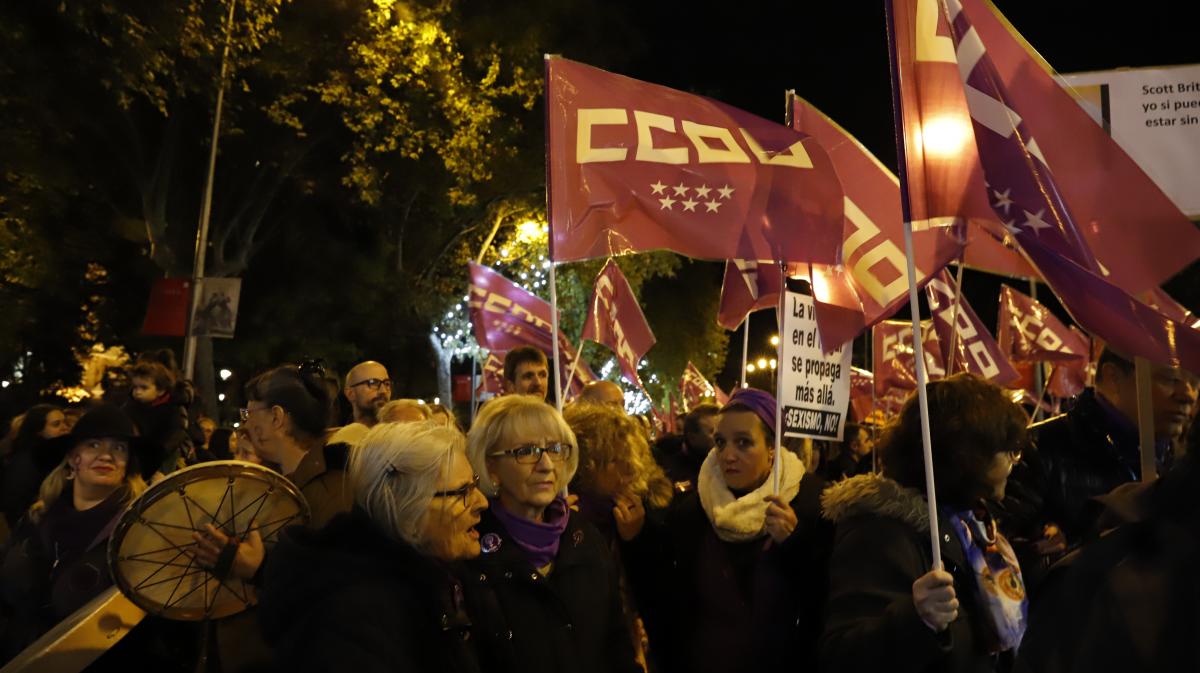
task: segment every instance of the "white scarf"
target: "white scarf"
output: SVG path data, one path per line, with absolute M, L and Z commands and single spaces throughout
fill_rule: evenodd
M 727 542 L 745 542 L 764 535 L 765 514 L 769 505 L 764 498 L 772 494 L 772 480 L 770 476 L 756 490 L 736 498 L 726 484 L 719 465 L 718 451 L 714 448 L 705 459 L 699 472 L 697 489 L 702 506 L 720 540 Z M 791 451 L 781 449 L 783 458 L 780 468 L 780 496 L 786 502 L 790 502 L 797 495 L 800 483 L 805 471 L 802 461 Z

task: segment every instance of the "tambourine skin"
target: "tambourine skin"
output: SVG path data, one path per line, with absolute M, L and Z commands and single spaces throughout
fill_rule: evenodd
M 280 531 L 287 526 L 306 524 L 311 516 L 308 505 L 297 487 L 278 473 L 252 463 L 230 460 L 203 463 L 174 472 L 135 500 L 120 520 L 108 544 L 108 559 L 114 583 L 128 599 L 151 615 L 179 620 L 217 619 L 241 612 L 257 602 L 253 586 L 233 577 L 221 579 L 195 563 L 193 553 L 195 546 L 193 534 L 210 522 L 231 537 L 240 538 L 257 529 L 268 547 L 273 545 Z

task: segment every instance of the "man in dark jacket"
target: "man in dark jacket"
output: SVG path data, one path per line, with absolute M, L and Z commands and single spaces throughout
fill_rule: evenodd
M 1035 583 L 1042 569 L 1093 535 L 1099 508 L 1092 499 L 1123 484 L 1141 479 L 1140 456 L 1137 425 L 1137 396 L 1133 364 L 1108 349 L 1098 361 L 1095 388 L 1085 390 L 1068 413 L 1035 425 L 1031 430 L 1034 447 L 1025 453 L 1025 460 L 1014 470 L 1003 509 L 1003 524 L 1012 537 L 1030 585 Z M 1152 391 L 1157 467 L 1162 474 L 1172 461 L 1172 444 L 1179 439 L 1197 404 L 1197 375 L 1185 370 L 1154 365 Z
M 698 473 L 703 462 L 714 445 L 714 437 L 719 409 L 716 404 L 700 404 L 693 408 L 683 419 L 683 435 L 666 435 L 654 444 L 654 456 L 668 477 L 673 483 L 677 492 L 685 492 L 694 490 Z

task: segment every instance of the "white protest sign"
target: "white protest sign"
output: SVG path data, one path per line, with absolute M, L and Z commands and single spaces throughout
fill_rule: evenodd
M 828 355 L 821 351 L 812 296 L 788 291 L 786 295 L 782 338 L 783 360 L 780 369 L 782 396 L 781 395 L 783 435 L 787 437 L 804 437 L 827 440 L 842 440 L 849 401 L 851 370 L 851 342 L 847 342 L 838 350 Z
M 1200 195 L 1195 176 L 1200 173 L 1200 64 L 1172 67 L 1127 69 L 1062 75 L 1063 81 L 1070 87 L 1081 105 L 1139 165 L 1186 215 L 1193 218 L 1200 217 Z

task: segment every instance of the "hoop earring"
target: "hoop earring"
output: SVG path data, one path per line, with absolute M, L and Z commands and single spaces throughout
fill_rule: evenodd
M 75 476 L 74 470 L 67 464 L 65 467 L 65 480 L 70 481 L 74 480 Z

